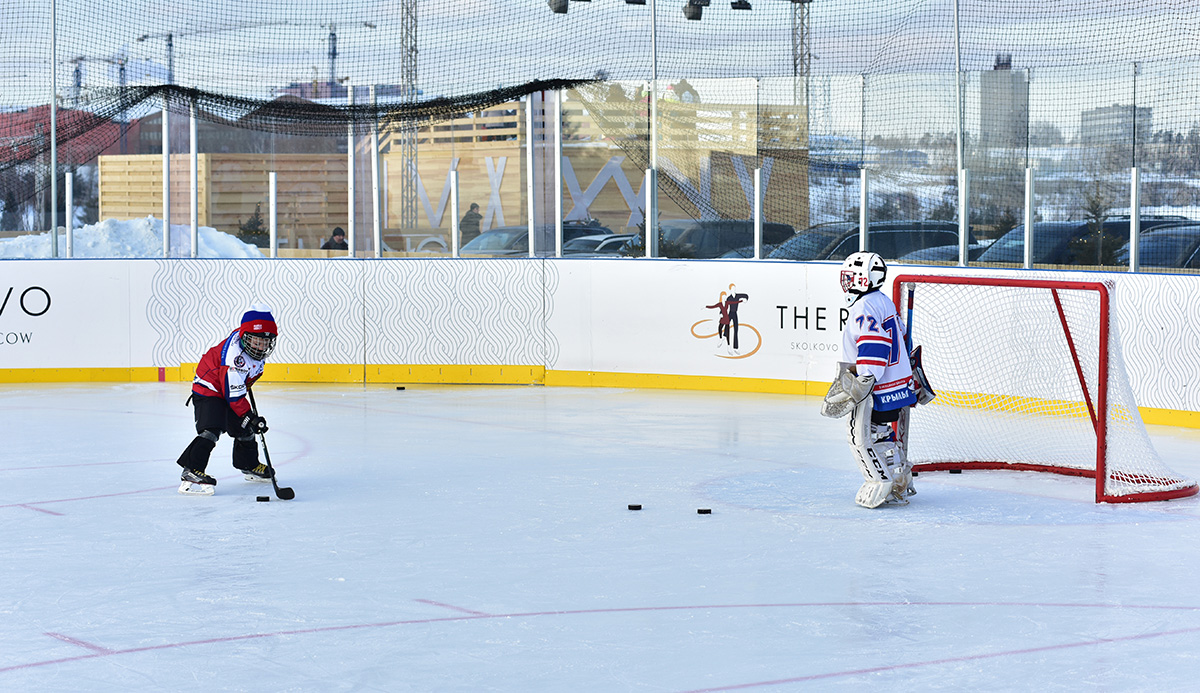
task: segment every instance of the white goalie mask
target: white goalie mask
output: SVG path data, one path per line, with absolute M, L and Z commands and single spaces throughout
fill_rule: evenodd
M 840 275 L 840 284 L 845 296 L 847 306 L 851 305 L 862 295 L 882 287 L 886 276 L 887 268 L 882 258 L 877 254 L 869 252 L 859 251 L 850 255 L 843 263 Z

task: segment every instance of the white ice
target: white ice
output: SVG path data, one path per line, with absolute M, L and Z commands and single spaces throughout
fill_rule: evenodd
M 0 385 L 5 450 L 0 458 L 0 691 L 587 691 L 1029 690 L 1184 691 L 1200 687 L 1200 500 L 1096 506 L 1090 480 L 1031 473 L 922 473 L 912 505 L 869 511 L 852 503 L 861 479 L 844 444 L 844 422 L 820 418 L 817 398 L 758 394 L 504 386 L 260 385 L 256 400 L 271 426 L 265 438 L 281 484 L 296 489 L 293 501 L 255 502 L 271 486 L 246 482 L 230 467 L 230 442 L 223 437 L 208 469 L 220 480 L 214 497 L 179 496 L 176 458 L 194 435 L 185 383 Z M 1200 475 L 1199 431 L 1156 427 L 1150 432 L 1165 461 L 1180 473 Z

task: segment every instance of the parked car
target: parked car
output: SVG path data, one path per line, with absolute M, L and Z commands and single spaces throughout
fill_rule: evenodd
M 956 223 L 948 221 L 920 220 L 893 220 L 870 223 L 868 229 L 867 248 L 886 259 L 894 259 L 920 249 L 949 245 L 958 246 L 958 228 Z M 818 224 L 795 234 L 766 256 L 771 259 L 781 259 L 803 261 L 842 260 L 859 250 L 859 224 L 847 221 Z M 970 235 L 968 239 L 971 244 L 975 243 L 974 235 Z
M 460 256 L 518 256 L 528 254 L 528 226 L 505 226 L 489 229 L 461 247 Z M 612 235 L 612 231 L 606 227 L 580 224 L 564 224 L 563 229 L 564 245 L 575 238 L 586 236 L 603 236 Z
M 505 226 L 487 230 L 464 245 L 460 249 L 460 256 L 514 256 L 528 253 L 528 226 Z
M 674 241 L 682 257 L 717 258 L 734 249 L 754 245 L 754 220 L 712 220 L 695 222 L 680 231 Z M 764 244 L 777 245 L 793 235 L 796 231 L 791 225 L 774 222 L 763 222 L 762 227 L 762 240 Z
M 936 246 L 914 251 L 898 258 L 898 262 L 917 264 L 921 263 L 936 262 L 944 263 L 949 262 L 956 263 L 959 259 L 959 245 L 956 243 L 952 245 Z M 975 260 L 988 246 L 987 243 L 968 243 L 968 260 Z
M 1161 226 L 1141 234 L 1139 246 L 1139 266 L 1144 267 L 1200 269 L 1200 225 L 1193 224 L 1178 226 Z M 1116 253 L 1117 263 L 1128 266 L 1129 261 L 1130 247 L 1127 241 Z
M 634 238 L 635 234 L 607 234 L 603 235 L 596 235 L 582 236 L 563 243 L 563 255 L 615 255 L 620 254 L 623 247 L 630 239 Z
M 659 223 L 660 235 L 660 256 L 665 257 L 710 259 L 721 257 L 731 250 L 753 244 L 754 220 L 664 220 Z M 775 245 L 794 234 L 794 227 L 784 223 L 763 222 L 763 243 Z M 639 256 L 645 252 L 641 234 L 637 234 L 623 249 L 624 254 Z
M 1032 230 L 1033 242 L 1032 264 L 1072 265 L 1094 265 L 1096 261 L 1077 257 L 1071 242 L 1082 240 L 1092 234 L 1090 221 L 1064 221 L 1060 222 L 1036 222 Z M 1023 224 L 1011 230 L 988 247 L 977 259 L 979 263 L 1002 263 L 1020 265 L 1024 263 L 1024 246 L 1025 228 Z M 1103 234 L 1128 239 L 1130 221 L 1128 216 L 1109 217 L 1103 224 Z M 1176 226 L 1187 223 L 1186 218 L 1173 216 L 1143 216 L 1140 221 L 1142 231 L 1164 226 Z

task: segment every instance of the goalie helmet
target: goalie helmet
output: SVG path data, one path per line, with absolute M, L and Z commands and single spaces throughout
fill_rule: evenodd
M 843 263 L 840 278 L 841 287 L 844 292 L 847 306 L 851 305 L 862 295 L 882 287 L 886 276 L 887 268 L 883 260 L 878 254 L 869 252 L 860 251 L 851 254 Z
M 264 360 L 273 352 L 278 334 L 278 329 L 269 307 L 264 304 L 254 304 L 242 317 L 239 333 L 240 345 L 244 353 L 257 360 Z

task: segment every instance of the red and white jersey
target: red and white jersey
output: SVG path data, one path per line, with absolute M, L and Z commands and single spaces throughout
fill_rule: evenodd
M 871 291 L 855 301 L 850 308 L 848 321 L 843 334 L 842 362 L 854 365 L 859 375 L 875 375 L 873 409 L 880 411 L 891 410 L 914 404 L 916 400 L 912 387 L 912 371 L 905 341 L 904 329 L 892 301 L 880 291 Z
M 242 350 L 239 330 L 235 330 L 229 337 L 206 352 L 197 365 L 192 391 L 196 396 L 223 397 L 238 416 L 242 416 L 249 412 L 251 408 L 246 398 L 248 387 L 261 377 L 264 367 L 264 361 L 253 359 Z

